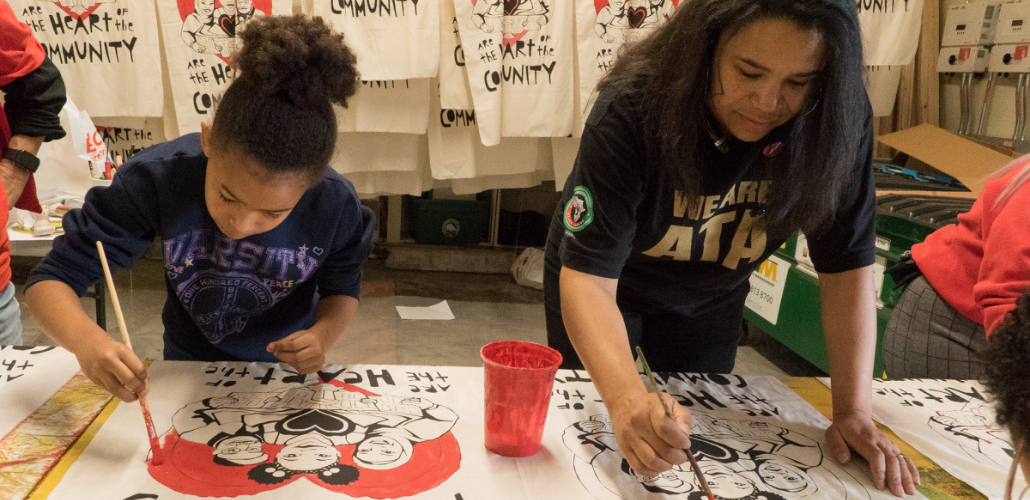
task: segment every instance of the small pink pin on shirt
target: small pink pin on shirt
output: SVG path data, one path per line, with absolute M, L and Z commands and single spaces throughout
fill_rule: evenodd
M 769 144 L 765 147 L 763 152 L 764 156 L 768 157 L 772 157 L 777 155 L 782 149 L 783 143 L 779 141 Z

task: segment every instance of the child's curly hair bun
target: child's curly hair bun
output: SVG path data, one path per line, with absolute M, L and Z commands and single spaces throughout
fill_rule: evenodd
M 299 108 L 308 109 L 323 107 L 326 100 L 345 107 L 348 98 L 356 92 L 358 81 L 355 56 L 345 44 L 343 35 L 333 31 L 321 17 L 293 16 L 258 17 L 249 22 L 241 34 L 242 46 L 233 57 L 233 61 L 240 73 L 238 78 L 246 80 L 249 87 L 264 95 L 281 94 Z

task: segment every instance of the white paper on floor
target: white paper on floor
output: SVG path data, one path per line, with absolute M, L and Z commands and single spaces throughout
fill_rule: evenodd
M 402 319 L 411 320 L 453 320 L 455 318 L 446 300 L 432 306 L 420 307 L 396 306 L 398 313 Z
M 79 365 L 76 357 L 63 348 L 48 346 L 0 346 L 0 401 L 4 401 L 0 408 L 0 438 L 10 432 L 21 422 L 41 406 L 79 371 Z
M 1008 431 L 995 423 L 993 407 L 988 402 L 982 385 L 974 381 L 923 379 L 873 380 L 873 417 L 888 427 L 902 439 L 950 473 L 990 498 L 1003 498 L 1004 487 L 1014 451 Z M 1021 491 L 1027 486 L 1021 475 L 1017 475 L 1014 491 Z
M 824 434 L 831 422 L 774 377 L 755 377 L 675 374 L 657 375 L 660 389 L 671 394 L 693 414 L 694 424 L 691 437 L 693 454 L 717 498 L 820 499 L 888 499 L 894 496 L 874 488 L 868 468 L 856 461 L 843 468 L 827 455 Z M 674 498 L 685 499 L 704 498 L 689 463 L 651 479 L 636 474 L 621 455 L 609 418 L 599 396 L 585 372 L 561 370 L 556 379 L 544 439 L 544 449 L 535 456 L 517 461 L 530 498 L 563 500 L 582 499 L 616 500 Z

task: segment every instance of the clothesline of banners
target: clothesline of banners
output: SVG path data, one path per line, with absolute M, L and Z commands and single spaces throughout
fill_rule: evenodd
M 491 188 L 526 187 L 554 177 L 560 187 L 571 166 L 595 84 L 612 67 L 621 47 L 654 31 L 688 0 L 108 0 L 9 0 L 19 18 L 29 25 L 65 78 L 70 98 L 95 119 L 112 149 L 142 146 L 198 131 L 200 122 L 210 119 L 224 90 L 237 76 L 228 61 L 240 43 L 238 35 L 255 17 L 299 13 L 323 17 L 340 32 L 357 55 L 362 84 L 346 109 L 336 109 L 341 137 L 333 165 L 365 194 L 415 194 L 448 180 L 456 192 L 475 192 Z M 918 43 L 922 0 L 900 2 L 858 2 L 865 43 L 868 89 L 877 115 L 890 114 L 901 74 L 897 67 L 911 62 Z

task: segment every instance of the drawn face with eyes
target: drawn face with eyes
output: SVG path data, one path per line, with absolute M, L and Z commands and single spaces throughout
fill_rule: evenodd
M 276 457 L 276 462 L 283 467 L 295 471 L 310 471 L 317 470 L 339 461 L 341 455 L 328 438 L 316 433 L 311 433 L 298 436 L 287 441 Z
M 757 470 L 763 482 L 768 486 L 777 490 L 788 492 L 798 492 L 802 491 L 807 487 L 811 480 L 807 473 L 799 469 L 779 461 L 768 461 L 759 465 Z
M 235 464 L 240 465 L 245 465 L 261 463 L 267 460 L 267 455 L 263 452 L 260 440 L 256 437 L 252 436 L 238 436 L 224 439 L 218 443 L 213 451 L 213 455 Z
M 410 455 L 400 441 L 392 437 L 386 436 L 376 436 L 363 441 L 358 445 L 354 455 L 355 462 L 361 465 L 376 468 L 391 468 L 399 466 L 408 461 Z
M 726 467 L 720 464 L 713 464 L 712 463 L 699 465 L 713 493 L 717 496 L 724 499 L 738 499 L 745 498 L 753 494 L 756 490 L 755 484 L 750 480 Z

